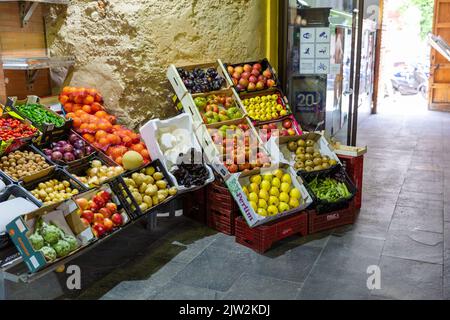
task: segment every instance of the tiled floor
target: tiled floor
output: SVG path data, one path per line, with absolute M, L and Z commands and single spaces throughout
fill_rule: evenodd
M 76 292 L 65 291 L 59 298 L 146 299 L 383 299 L 450 299 L 450 175 L 447 171 L 450 165 L 450 114 L 433 113 L 414 106 L 419 98 L 411 97 L 384 110 L 361 125 L 358 144 L 370 146 L 366 156 L 363 207 L 356 225 L 305 238 L 295 237 L 281 243 L 265 255 L 260 255 L 234 242 L 234 238 L 212 232 L 207 228 L 183 218 L 161 222 L 156 233 L 149 233 L 139 226 L 109 242 L 92 253 L 77 260 L 83 270 L 83 290 Z M 370 291 L 367 286 L 369 266 L 379 266 L 381 273 L 381 289 Z M 58 275 L 60 283 L 64 283 L 65 275 Z

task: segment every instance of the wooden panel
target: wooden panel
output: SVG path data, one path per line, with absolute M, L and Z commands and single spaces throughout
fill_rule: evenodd
M 6 86 L 6 91 L 8 96 L 17 96 L 22 99 L 29 95 L 36 95 L 42 97 L 51 95 L 49 69 L 44 69 L 38 71 L 32 90 L 28 90 L 26 83 L 26 71 L 15 71 L 7 70 L 4 72 L 7 83 Z
M 6 88 L 4 78 L 4 74 L 2 65 L 0 62 L 0 104 L 5 104 L 6 102 Z M 0 53 L 0 57 L 1 59 L 1 55 Z
M 0 3 L 0 46 L 3 56 L 10 57 L 25 57 L 46 56 L 46 46 L 44 22 L 42 14 L 43 10 L 41 5 L 38 6 L 32 16 L 28 25 L 21 29 L 19 6 L 17 2 L 9 2 L 5 3 Z
M 431 110 L 450 111 L 450 70 L 449 66 L 450 62 L 435 50 L 432 48 L 431 61 L 430 89 L 429 100 L 429 107 Z M 450 0 L 435 0 L 433 31 L 434 34 L 442 37 L 445 41 L 450 42 Z

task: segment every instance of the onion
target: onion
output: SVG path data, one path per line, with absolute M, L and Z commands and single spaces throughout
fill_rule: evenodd
M 65 152 L 63 158 L 64 156 L 64 161 L 69 162 L 71 162 L 75 160 L 75 158 L 74 154 L 70 152 Z
M 53 150 L 51 149 L 47 148 L 43 150 L 43 151 L 45 155 L 51 157 L 51 156 L 53 152 Z
M 85 144 L 84 141 L 80 140 L 76 141 L 73 145 L 75 149 L 78 149 L 83 150 L 85 148 Z
M 57 161 L 59 161 L 63 159 L 63 155 L 62 153 L 58 151 L 54 151 L 51 156 L 51 159 Z
M 74 155 L 76 159 L 80 159 L 84 157 L 84 153 L 83 150 L 79 149 L 75 149 L 73 153 L 73 155 Z
M 95 152 L 95 150 L 92 146 L 88 145 L 86 145 L 85 150 L 85 154 L 88 155 L 89 155 Z
M 72 153 L 74 151 L 74 147 L 70 144 L 66 144 L 63 148 L 64 153 Z
M 69 141 L 72 145 L 73 144 L 77 141 L 80 140 L 79 136 L 75 134 L 71 134 L 69 137 Z
M 62 154 L 64 153 L 63 148 L 58 146 L 58 147 L 53 148 L 53 152 L 58 152 Z
M 66 141 L 60 140 L 62 141 L 58 141 L 57 144 L 58 146 L 63 147 L 69 143 Z

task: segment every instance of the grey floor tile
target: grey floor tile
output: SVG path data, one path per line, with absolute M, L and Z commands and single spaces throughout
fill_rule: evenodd
M 383 255 L 424 262 L 439 264 L 443 264 L 443 234 L 419 231 L 390 230 L 387 237 L 383 251 Z
M 444 176 L 442 172 L 438 171 L 415 170 L 409 170 L 406 175 L 405 179 L 408 181 L 417 181 L 438 182 L 443 182 L 444 180 Z
M 161 288 L 159 292 L 153 296 L 149 297 L 149 300 L 218 300 L 223 297 L 223 293 L 212 290 L 211 289 L 201 288 L 181 284 L 177 282 L 171 282 L 162 288 Z
M 441 199 L 443 200 L 443 194 L 444 188 L 443 181 L 422 181 L 418 180 L 406 179 L 401 190 L 430 194 L 428 193 L 441 195 Z
M 443 233 L 443 209 L 424 209 L 409 207 L 403 207 L 397 206 L 394 213 L 393 218 L 390 225 L 390 230 L 411 230 L 426 231 L 438 233 Z
M 396 258 L 383 256 L 380 263 L 381 277 L 381 290 L 373 290 L 372 295 L 392 299 L 407 300 L 418 299 L 422 300 L 427 299 L 442 299 L 442 266 L 437 264 L 433 264 Z
M 181 271 L 174 277 L 174 282 L 190 286 L 215 290 L 224 292 L 228 290 L 244 271 L 245 263 L 249 259 L 250 253 L 238 252 L 216 247 L 208 247 Z
M 225 300 L 246 300 L 250 299 L 259 300 L 291 300 L 295 299 L 301 287 L 301 283 L 286 281 L 263 276 L 245 273 L 234 284 L 224 297 Z

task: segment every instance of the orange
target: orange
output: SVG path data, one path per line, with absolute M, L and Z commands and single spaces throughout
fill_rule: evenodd
M 145 147 L 141 144 L 136 144 L 132 145 L 130 149 L 139 153 L 143 150 L 144 150 Z
M 63 94 L 67 94 L 65 95 L 72 93 L 74 90 L 75 89 L 69 86 L 67 86 L 63 88 L 62 93 Z
M 76 117 L 76 114 L 72 112 L 70 112 L 66 114 L 66 117 L 67 119 L 72 118 L 72 119 Z
M 110 145 L 111 144 L 116 144 L 117 140 L 115 135 L 113 134 L 108 134 L 106 137 Z
M 110 115 L 108 116 L 107 117 L 108 121 L 112 124 L 116 124 L 117 120 L 116 116 Z
M 83 104 L 82 110 L 87 113 L 90 114 L 91 114 L 92 110 L 91 106 L 86 104 L 84 106 Z
M 88 124 L 88 130 L 91 132 L 96 132 L 97 130 L 97 125 L 93 123 L 89 123 L 91 124 Z
M 83 101 L 84 99 L 82 95 L 76 95 L 73 100 L 75 100 L 73 101 L 77 104 L 83 104 Z
M 71 119 L 73 119 L 73 124 L 74 128 L 80 128 L 80 127 L 82 123 L 81 119 L 77 117 Z
M 88 94 L 92 96 L 92 97 L 96 97 L 94 96 L 99 93 L 98 92 L 96 89 L 92 88 L 91 88 L 87 90 Z
M 74 112 L 78 111 L 82 109 L 82 105 L 78 104 L 74 104 L 72 110 L 72 112 Z
M 88 95 L 84 98 L 83 103 L 86 105 L 92 105 L 90 104 L 94 103 L 95 100 L 93 96 L 89 95 Z
M 104 109 L 102 105 L 97 102 L 93 102 L 91 106 L 92 110 L 93 115 L 94 114 L 99 111 L 103 111 L 103 109 Z
M 99 118 L 103 118 L 108 116 L 108 113 L 104 111 L 99 111 L 95 113 L 95 116 Z
M 132 144 L 132 140 L 129 136 L 126 136 L 122 137 L 122 142 L 126 147 L 130 147 Z
M 120 165 L 124 164 L 122 162 L 122 157 L 120 156 L 115 158 L 114 157 L 114 161 L 119 165 Z
M 76 115 L 76 116 L 80 117 L 87 114 L 86 113 L 86 112 L 80 109 L 81 110 L 74 111 Z
M 80 126 L 80 129 L 83 130 L 88 130 L 88 125 L 90 125 L 86 123 L 82 123 Z
M 108 135 L 106 131 L 102 130 L 98 130 L 95 134 L 95 140 L 98 141 L 102 138 L 106 138 Z
M 106 138 L 101 138 L 98 140 L 98 144 L 100 144 L 102 146 L 107 146 L 109 144 L 109 140 Z
M 101 103 L 103 101 L 103 97 L 99 94 L 97 93 L 95 96 L 95 101 Z
M 140 153 L 144 159 L 150 159 L 150 157 L 149 153 L 147 149 L 143 149 Z
M 69 101 L 69 97 L 66 95 L 60 95 L 59 99 L 60 103 L 64 105 L 65 104 Z
M 68 102 L 64 104 L 64 110 L 67 112 L 72 112 L 73 110 L 73 104 L 69 102 Z

